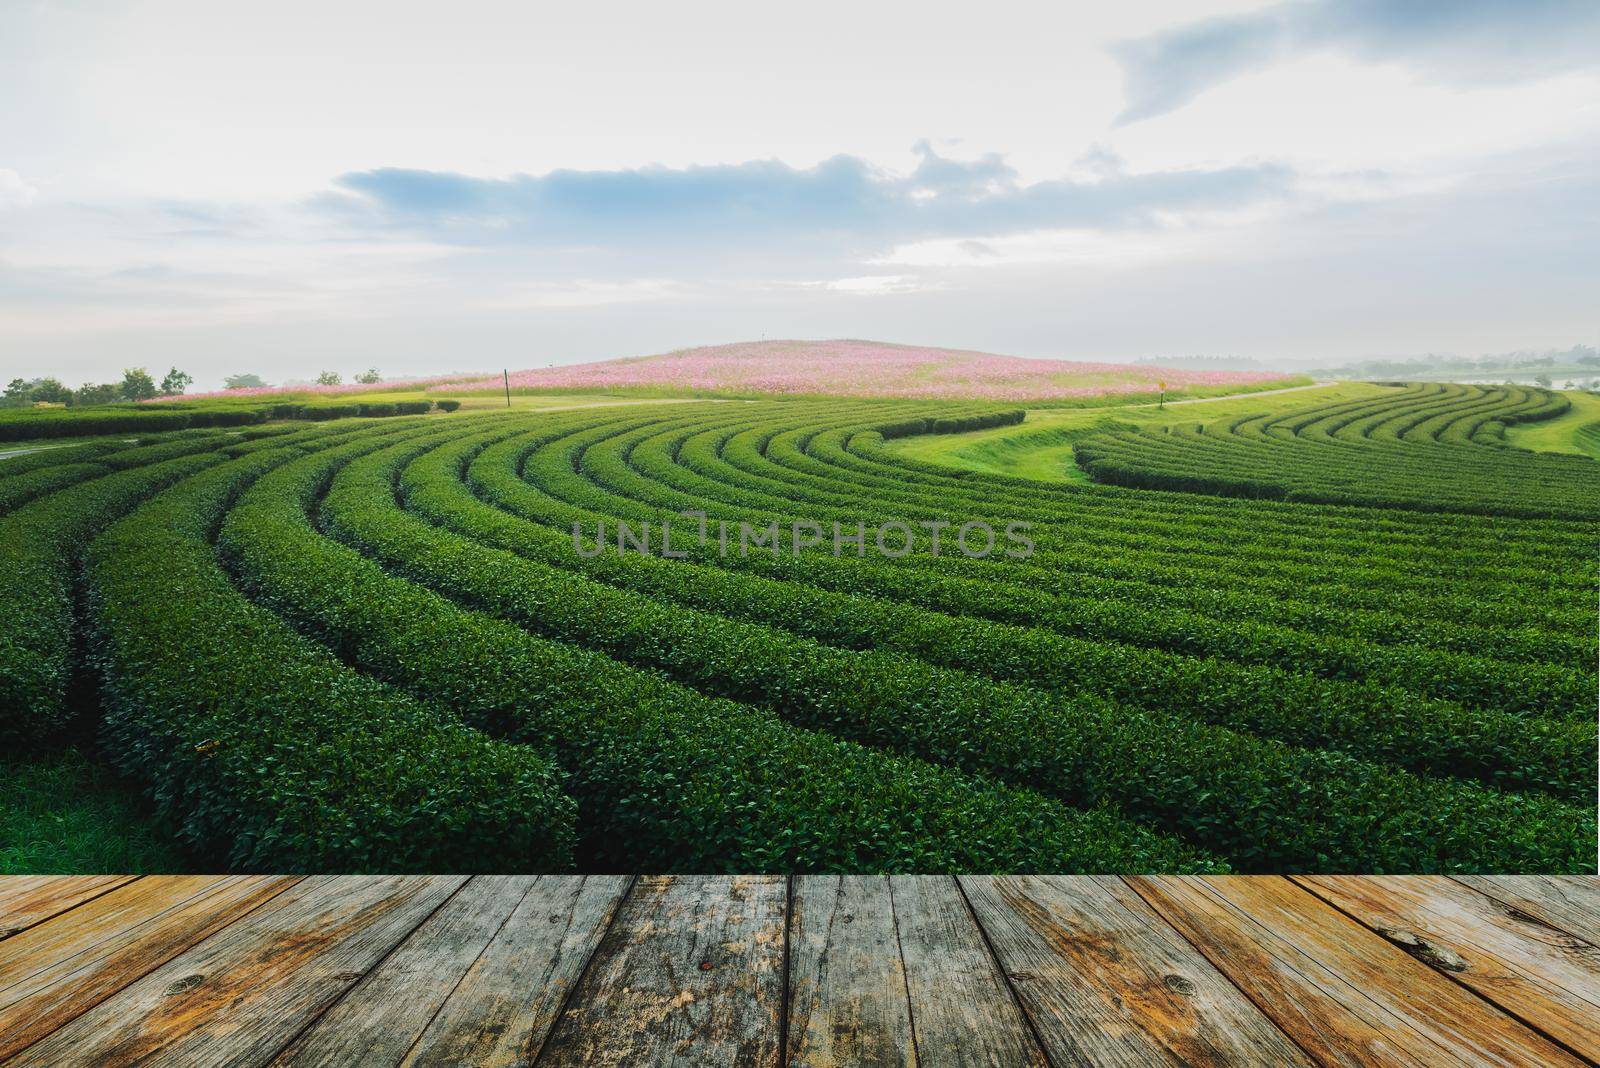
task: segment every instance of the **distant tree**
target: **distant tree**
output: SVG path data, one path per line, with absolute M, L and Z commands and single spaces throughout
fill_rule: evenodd
M 336 386 L 341 384 L 342 379 L 338 373 L 330 371 L 322 371 L 317 375 L 316 384 L 320 386 Z
M 7 384 L 3 396 L 3 404 L 7 407 L 20 407 L 32 403 L 33 383 L 17 377 Z
M 163 396 L 182 395 L 193 382 L 192 376 L 174 367 L 172 367 L 160 383 L 159 390 Z
M 364 372 L 355 376 L 355 382 L 361 384 L 375 384 L 382 380 L 380 373 L 376 368 L 369 368 Z
M 1547 375 L 1537 375 L 1534 380 L 1537 385 L 1547 388 L 1551 387 L 1552 383 L 1552 379 Z
M 33 403 L 67 404 L 71 402 L 73 394 L 71 390 L 58 380 L 52 377 L 47 377 L 33 381 L 32 399 Z
M 19 378 L 11 381 L 5 388 L 3 398 L 0 398 L 0 406 L 9 407 L 22 407 L 38 403 L 57 404 L 71 403 L 72 391 L 68 389 L 56 378 L 39 378 L 26 380 Z
M 123 398 L 130 401 L 138 401 L 148 399 L 157 395 L 157 385 L 146 369 L 142 368 L 124 369 L 124 376 L 119 388 Z
M 243 373 L 226 376 L 224 380 L 225 389 L 265 388 L 267 384 L 258 375 L 250 373 Z
M 79 405 L 95 405 L 112 403 L 122 398 L 121 385 L 112 383 L 98 384 L 85 383 L 76 390 L 73 395 L 73 403 Z

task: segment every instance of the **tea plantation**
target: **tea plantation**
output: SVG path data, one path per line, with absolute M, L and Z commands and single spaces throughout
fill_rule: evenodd
M 1016 425 L 1022 411 L 935 401 L 731 401 L 202 426 L 132 442 L 108 438 L 0 459 L 0 746 L 39 749 L 74 723 L 148 799 L 173 840 L 206 863 L 241 870 L 1061 871 L 1593 871 L 1596 779 L 1594 551 L 1600 516 L 1600 462 L 1508 446 L 1505 427 L 1563 414 L 1561 395 L 1533 389 L 1421 385 L 1336 404 L 1263 396 L 1259 415 L 1164 429 L 1093 434 L 1076 443 L 1078 461 L 1098 484 L 1040 482 L 906 459 L 891 439 Z

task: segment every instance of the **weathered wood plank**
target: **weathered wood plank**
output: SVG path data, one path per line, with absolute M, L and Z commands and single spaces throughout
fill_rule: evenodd
M 5 939 L 88 900 L 134 880 L 136 876 L 118 875 L 89 875 L 85 876 L 9 876 L 0 878 L 0 940 Z
M 1277 876 L 1184 877 L 1162 876 L 1127 880 L 1153 907 L 1319 1062 L 1331 1065 L 1577 1065 L 1582 1062 L 1289 881 Z
M 681 877 L 644 877 L 634 885 L 540 1056 L 540 1065 L 775 1065 L 778 1059 L 783 979 L 787 884 L 783 877 Z
M 160 1053 L 161 1059 L 196 1067 L 260 1065 L 273 1057 L 463 884 L 462 876 L 343 876 L 306 878 L 24 1051 L 14 1064 L 115 1066 L 135 1063 Z
M 910 1066 L 916 1063 L 907 986 L 900 951 L 890 880 L 884 876 L 802 876 L 794 878 L 789 925 L 788 1061 L 791 1065 L 821 1068 L 844 1065 Z
M 163 964 L 294 883 L 294 878 L 199 876 L 151 877 L 123 885 L 0 944 L 0 1059 L 17 1053 Z
M 1445 973 L 1587 1058 L 1600 1060 L 1600 948 L 1525 914 L 1514 914 L 1477 890 L 1442 876 L 1360 877 L 1346 876 L 1296 876 L 1296 881 L 1430 966 Z
M 1509 909 L 1564 931 L 1600 947 L 1600 881 L 1593 877 L 1520 875 L 1488 876 L 1461 875 L 1454 878 L 1493 898 Z
M 1052 1059 L 1059 1063 L 1144 1066 L 1164 1063 L 1190 1065 L 1256 1064 L 1299 1065 L 1309 1063 L 1299 1049 L 1237 989 L 1123 882 L 1115 877 L 968 877 L 960 879 L 974 910 Z
M 631 880 L 623 876 L 560 877 L 542 876 L 463 978 L 405 1060 L 405 1064 L 441 1068 L 463 1065 L 530 1065 L 538 1055 L 568 995 L 610 925 Z
M 1045 1060 L 1023 1014 L 953 878 L 946 876 L 896 876 L 890 882 L 912 1011 L 917 1054 L 922 1068 L 1044 1068 Z
M 537 876 L 479 876 L 470 881 L 309 1028 L 274 1062 L 287 1065 L 398 1065 L 459 982 L 532 888 Z

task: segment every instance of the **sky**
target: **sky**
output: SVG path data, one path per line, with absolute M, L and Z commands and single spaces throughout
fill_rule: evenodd
M 1472 354 L 1600 342 L 1600 5 L 1589 0 L 1291 0 L 1287 2 L 955 3 L 599 3 L 138 0 L 0 0 L 0 380 L 50 373 L 70 383 L 117 378 L 125 366 L 184 367 L 204 389 L 239 371 L 281 381 L 375 367 L 390 376 L 541 366 L 764 337 L 863 338 L 1092 361 L 1237 356 L 1286 367 L 1432 352 Z

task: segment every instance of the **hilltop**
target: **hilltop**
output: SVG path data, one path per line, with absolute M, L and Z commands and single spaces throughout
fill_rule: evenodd
M 565 392 L 620 389 L 656 392 L 724 395 L 821 394 L 834 396 L 1027 401 L 1065 401 L 1111 395 L 1155 393 L 1163 381 L 1169 391 L 1197 394 L 1245 391 L 1290 384 L 1291 375 L 1257 372 L 1166 369 L 1152 365 L 1027 358 L 974 351 L 845 339 L 837 340 L 770 340 L 690 348 L 656 355 L 518 371 L 509 376 L 513 390 Z M 432 392 L 473 392 L 501 386 L 499 378 L 437 386 Z

